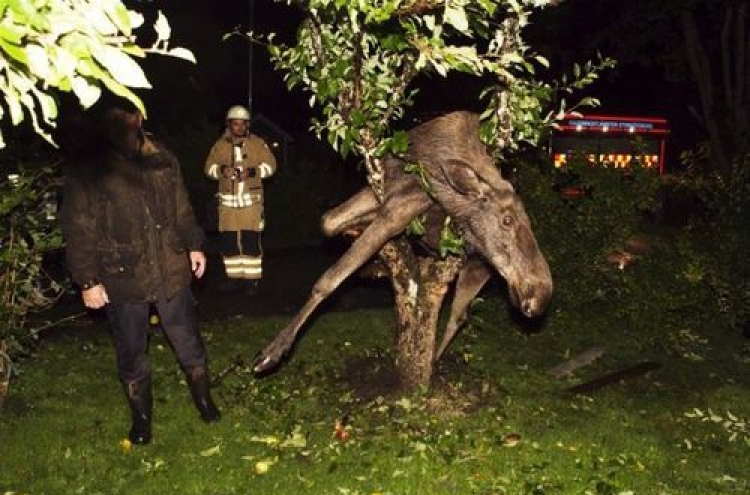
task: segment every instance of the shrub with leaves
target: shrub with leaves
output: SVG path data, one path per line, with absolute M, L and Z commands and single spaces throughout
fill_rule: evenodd
M 60 180 L 54 163 L 33 167 L 21 164 L 13 166 L 4 159 L 3 168 L 6 172 L 0 179 L 0 276 L 0 338 L 11 357 L 24 352 L 36 335 L 28 331 L 28 319 L 33 312 L 50 308 L 64 292 L 65 288 L 45 270 L 45 256 L 62 247 L 62 238 L 56 218 L 56 195 Z
M 618 291 L 627 291 L 627 285 L 622 283 L 629 276 L 626 272 L 610 269 L 606 259 L 608 254 L 623 247 L 642 227 L 644 216 L 655 206 L 654 197 L 659 178 L 653 170 L 635 166 L 628 171 L 600 166 L 593 166 L 582 157 L 573 159 L 561 169 L 554 168 L 549 157 L 545 156 L 526 161 L 517 167 L 523 197 L 535 228 L 536 235 L 553 271 L 556 282 L 555 304 L 569 305 L 590 304 L 592 300 L 606 300 L 619 299 Z M 575 194 L 566 194 L 567 190 L 574 190 Z
M 750 270 L 746 261 L 747 253 L 750 249 L 750 156 L 733 163 L 733 172 L 727 176 L 717 172 L 708 165 L 709 151 L 705 144 L 701 143 L 692 150 L 681 155 L 685 171 L 679 175 L 672 176 L 667 184 L 670 201 L 677 204 L 682 208 L 689 246 L 689 276 L 694 283 L 707 288 L 712 292 L 710 306 L 719 317 L 722 327 L 737 330 L 750 325 Z

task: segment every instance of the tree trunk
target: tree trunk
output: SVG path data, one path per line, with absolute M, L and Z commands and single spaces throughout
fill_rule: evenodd
M 703 45 L 700 40 L 693 12 L 685 10 L 682 14 L 682 24 L 686 47 L 687 58 L 691 71 L 697 82 L 700 99 L 700 112 L 696 115 L 704 126 L 709 136 L 714 164 L 718 170 L 725 170 L 729 163 L 726 155 L 717 117 L 717 110 L 714 97 L 713 77 L 709 58 Z
M 747 32 L 746 22 L 749 6 L 747 1 L 724 7 L 717 54 L 709 52 L 706 47 L 710 43 L 703 41 L 696 25 L 695 14 L 688 10 L 682 12 L 682 25 L 688 63 L 696 82 L 700 98 L 700 107 L 696 114 L 700 122 L 705 128 L 711 143 L 712 160 L 715 167 L 727 181 L 731 180 L 733 160 L 741 159 L 747 153 L 749 128 L 747 95 L 750 90 L 750 66 L 747 62 L 747 52 L 750 47 L 750 37 Z
M 396 315 L 395 362 L 401 386 L 407 390 L 428 389 L 433 372 L 434 356 L 438 322 L 443 301 L 449 285 L 455 278 L 462 263 L 462 259 L 451 256 L 443 260 L 431 257 L 423 258 L 415 256 L 408 241 L 403 237 L 385 244 L 379 254 L 389 268 L 391 281 L 394 290 Z

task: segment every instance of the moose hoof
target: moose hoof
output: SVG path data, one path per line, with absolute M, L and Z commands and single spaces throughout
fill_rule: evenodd
M 261 352 L 254 358 L 253 365 L 253 372 L 256 374 L 263 374 L 268 372 L 272 370 L 279 363 L 279 359 L 275 359 L 271 357 L 266 355 Z

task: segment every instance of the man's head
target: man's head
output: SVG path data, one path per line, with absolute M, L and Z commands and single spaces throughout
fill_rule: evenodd
M 103 130 L 107 140 L 111 146 L 121 153 L 127 156 L 133 156 L 139 152 L 143 141 L 142 124 L 143 120 L 143 116 L 139 110 L 134 107 L 125 104 L 109 106 L 105 111 L 103 118 Z
M 234 105 L 228 111 L 226 117 L 227 127 L 232 135 L 237 138 L 246 136 L 249 128 L 250 113 L 245 107 L 238 105 Z

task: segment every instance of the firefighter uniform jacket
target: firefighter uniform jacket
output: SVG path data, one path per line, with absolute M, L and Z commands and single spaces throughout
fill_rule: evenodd
M 210 178 L 218 181 L 218 193 L 219 223 L 218 228 L 219 232 L 249 230 L 259 232 L 264 229 L 263 203 L 264 201 L 262 181 L 275 173 L 276 169 L 275 157 L 263 139 L 252 133 L 238 140 L 227 130 L 214 144 L 205 162 L 204 172 Z M 232 171 L 232 177 L 226 177 L 223 172 L 228 168 Z

